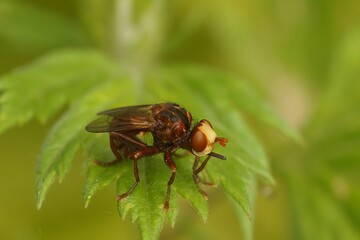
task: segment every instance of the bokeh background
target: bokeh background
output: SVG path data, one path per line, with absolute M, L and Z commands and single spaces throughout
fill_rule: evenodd
M 360 235 L 359 190 L 356 189 L 360 179 L 359 157 L 360 133 L 359 95 L 360 41 L 360 2 L 355 0 L 260 0 L 184 1 L 78 0 L 74 1 L 24 0 L 0 0 L 0 73 L 5 74 L 30 62 L 46 53 L 63 48 L 95 48 L 116 59 L 122 67 L 137 64 L 144 67 L 179 62 L 206 65 L 247 79 L 280 115 L 304 135 L 304 144 L 300 146 L 258 126 L 254 126 L 268 153 L 277 185 L 272 187 L 259 184 L 254 220 L 254 239 L 357 239 Z M 57 117 L 45 123 L 34 121 L 7 131 L 0 136 L 0 239 L 139 239 L 139 232 L 129 219 L 121 220 L 117 212 L 113 184 L 96 195 L 86 210 L 83 206 L 82 195 L 84 177 L 81 152 L 70 173 L 61 184 L 55 184 L 51 189 L 42 208 L 37 211 L 35 201 L 35 162 L 45 136 Z M 175 229 L 166 224 L 161 239 L 243 239 L 243 232 L 236 215 L 226 196 L 218 189 L 211 189 L 209 202 L 210 212 L 208 221 L 205 225 L 188 203 L 183 202 Z M 322 153 L 335 149 L 331 156 L 339 156 L 330 163 Z M 335 139 L 329 145 L 321 139 Z M 294 168 L 304 170 L 293 174 Z M 306 160 L 315 160 L 308 165 Z

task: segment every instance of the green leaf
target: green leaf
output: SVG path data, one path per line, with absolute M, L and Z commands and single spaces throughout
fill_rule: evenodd
M 17 124 L 23 124 L 32 118 L 35 117 L 42 121 L 46 121 L 58 111 L 66 104 L 74 100 L 85 91 L 94 86 L 95 83 L 100 82 L 113 74 L 113 69 L 111 64 L 101 55 L 95 51 L 87 50 L 63 50 L 48 55 L 24 67 L 17 69 L 10 73 L 0 78 L 0 87 L 4 93 L 0 97 L 0 133 Z
M 160 157 L 146 158 L 139 162 L 139 170 L 140 182 L 135 191 L 131 195 L 131 196 L 118 203 L 119 214 L 124 218 L 130 211 L 133 222 L 137 221 L 142 238 L 143 239 L 158 239 L 162 228 L 165 217 L 164 206 L 165 198 L 166 194 L 167 182 L 171 174 L 170 170 L 163 162 Z M 134 182 L 133 169 L 132 161 L 128 160 L 121 164 L 128 170 L 117 180 L 117 193 L 121 194 L 127 191 Z M 178 210 L 178 203 L 176 197 L 176 192 L 172 190 L 170 201 L 170 209 L 167 214 L 171 222 L 174 223 Z
M 236 210 L 236 215 L 238 216 L 240 224 L 243 230 L 244 234 L 244 239 L 247 240 L 252 240 L 253 238 L 253 230 L 254 220 L 253 218 L 249 218 L 245 213 L 239 206 L 235 201 L 232 201 L 234 209 Z M 250 204 L 252 209 L 254 209 L 256 193 L 257 190 L 256 185 L 256 179 L 255 175 L 253 175 L 250 183 L 247 190 L 249 192 Z
M 309 176 L 300 176 L 294 172 L 292 176 L 287 178 L 287 182 L 290 195 L 292 202 L 292 209 L 297 224 L 295 225 L 295 234 L 301 239 L 358 239 L 359 235 L 356 222 L 349 218 L 349 213 L 344 210 L 344 206 L 342 206 L 342 200 L 334 196 L 333 192 L 329 191 L 320 184 L 318 178 L 309 178 Z
M 229 91 L 216 91 L 219 80 L 225 82 L 226 76 L 219 79 L 219 75 L 214 74 L 217 78 L 206 77 L 206 88 L 201 92 L 198 90 L 204 78 L 205 70 L 186 67 L 169 71 L 160 72 L 151 74 L 147 86 L 149 90 L 154 96 L 149 96 L 149 101 L 156 101 L 156 95 L 166 99 L 170 99 L 187 107 L 190 112 L 197 113 L 192 116 L 198 119 L 204 118 L 209 119 L 212 123 L 216 132 L 225 137 L 229 137 L 230 141 L 227 147 L 219 150 L 230 160 L 225 162 L 215 160 L 211 160 L 207 167 L 207 171 L 216 184 L 222 185 L 225 189 L 242 207 L 249 217 L 252 215 L 248 196 L 246 189 L 249 183 L 249 176 L 250 172 L 255 172 L 271 183 L 273 182 L 269 170 L 267 159 L 261 146 L 242 119 L 238 108 L 228 100 L 229 92 L 238 89 L 232 89 L 232 85 L 227 85 L 223 84 L 223 88 Z M 217 93 L 212 95 L 212 89 Z
M 97 86 L 97 88 L 90 91 L 73 105 L 63 117 L 55 124 L 44 144 L 41 153 L 38 158 L 37 175 L 37 185 L 38 189 L 37 196 L 37 204 L 40 209 L 49 187 L 54 181 L 57 176 L 60 182 L 69 170 L 76 151 L 83 142 L 85 142 L 87 135 L 85 132 L 84 127 L 92 118 L 94 109 L 102 109 L 113 104 L 115 100 L 120 100 L 126 92 L 132 91 L 131 84 L 123 79 L 116 79 L 116 81 L 110 81 Z
M 96 141 L 92 140 L 89 136 L 83 144 L 84 151 L 87 152 L 87 170 L 84 189 L 83 199 L 85 207 L 89 207 L 88 206 L 92 197 L 96 192 L 119 178 L 119 177 L 126 169 L 120 164 L 116 164 L 105 168 L 105 167 L 100 166 L 93 163 L 94 160 L 100 160 L 104 162 L 110 162 L 114 159 L 114 155 L 109 149 L 109 139 L 107 135 L 101 135 L 95 139 Z
M 236 129 L 238 135 L 231 133 L 237 137 L 230 140 L 237 143 L 233 145 L 229 145 L 230 149 L 234 145 L 233 154 L 238 148 L 242 148 L 236 155 L 245 155 L 246 158 L 250 156 L 255 160 L 251 161 L 243 160 L 242 164 L 252 163 L 246 167 L 250 167 L 254 164 L 253 170 L 255 170 L 266 179 L 271 182 L 272 180 L 269 174 L 269 166 L 264 152 L 258 141 L 244 121 L 241 115 L 241 111 L 248 109 L 243 107 L 251 99 L 236 100 L 233 96 L 244 95 L 243 92 L 251 89 L 244 90 L 241 84 L 233 84 L 233 81 L 243 83 L 238 79 L 231 78 L 209 69 L 183 66 L 159 73 L 155 76 L 151 76 L 151 82 L 158 81 L 157 85 L 151 84 L 149 87 L 151 92 L 156 92 L 161 96 L 173 99 L 185 106 L 190 106 L 186 108 L 191 112 L 195 112 L 196 121 L 205 118 L 210 119 L 216 130 L 228 133 Z M 258 108 L 259 113 L 255 117 L 269 118 L 279 118 L 272 112 L 263 110 L 260 100 L 256 98 L 254 105 Z M 164 90 L 158 87 L 159 85 L 164 86 Z M 219 81 L 223 86 L 219 89 Z M 278 128 L 281 129 L 280 122 Z M 188 101 L 185 100 L 187 95 Z M 287 128 L 285 124 L 283 128 Z M 228 150 L 228 147 L 223 150 Z M 182 82 L 182 84 L 177 83 Z
M 193 179 L 192 174 L 192 168 L 195 158 L 191 155 L 189 155 L 180 159 L 176 158 L 177 173 L 178 172 L 174 185 L 174 189 L 185 199 L 189 201 L 190 203 L 201 217 L 204 222 L 206 222 L 208 215 L 208 207 L 207 203 L 202 194 L 200 194 L 196 187 L 193 183 Z M 171 223 L 174 225 L 174 222 Z
M 52 183 L 57 179 L 61 181 L 69 171 L 77 151 L 82 147 L 86 157 L 86 175 L 83 199 L 86 208 L 96 192 L 114 181 L 117 181 L 117 195 L 126 192 L 134 184 L 133 161 L 124 158 L 119 164 L 108 167 L 103 167 L 93 164 L 93 160 L 111 161 L 115 158 L 110 149 L 107 134 L 97 134 L 85 133 L 84 126 L 95 117 L 95 113 L 110 108 L 145 103 L 155 103 L 167 101 L 177 102 L 188 109 L 193 115 L 196 121 L 205 118 L 211 121 L 218 135 L 229 138 L 228 146 L 224 148 L 217 144 L 215 151 L 226 156 L 226 161 L 215 159 L 210 160 L 202 176 L 222 187 L 231 198 L 244 210 L 244 214 L 251 218 L 253 214 L 254 182 L 257 176 L 269 183 L 273 183 L 267 158 L 261 145 L 243 118 L 241 111 L 251 111 L 255 118 L 275 126 L 290 137 L 295 137 L 275 114 L 267 108 L 265 104 L 247 87 L 243 87 L 242 81 L 208 69 L 191 66 L 184 66 L 173 68 L 155 69 L 150 72 L 138 72 L 134 75 L 116 70 L 115 65 L 96 52 L 68 50 L 54 53 L 24 68 L 3 77 L 0 83 L 0 88 L 4 92 L 1 99 L 1 120 L 6 125 L 1 125 L 3 130 L 18 123 L 23 123 L 35 117 L 45 121 L 68 102 L 70 107 L 51 130 L 38 157 L 37 172 L 37 206 L 41 206 Z M 131 195 L 118 204 L 119 213 L 124 219 L 128 214 L 138 225 L 143 239 L 158 239 L 166 218 L 174 226 L 179 210 L 177 192 L 191 204 L 205 222 L 208 215 L 208 206 L 203 196 L 197 189 L 192 177 L 193 155 L 173 156 L 177 169 L 177 174 L 172 188 L 169 211 L 163 211 L 167 188 L 167 183 L 171 175 L 171 171 L 164 162 L 162 153 L 155 156 L 142 158 L 138 161 L 140 182 Z M 244 223 L 246 235 L 250 238 L 251 224 Z M 220 81 L 223 87 L 218 87 Z M 244 96 L 237 99 L 237 95 Z M 253 100 L 253 105 L 248 102 Z
M 333 60 L 332 77 L 329 85 L 320 101 L 313 117 L 305 129 L 305 135 L 308 141 L 308 148 L 293 151 L 296 161 L 294 167 L 282 169 L 285 183 L 288 189 L 295 219 L 295 234 L 301 239 L 359 239 L 360 233 L 358 226 L 360 222 L 360 207 L 357 203 L 360 198 L 360 192 L 357 185 L 351 183 L 360 182 L 358 173 L 360 153 L 359 149 L 360 139 L 360 109 L 358 105 L 360 98 L 360 84 L 358 80 L 360 60 L 360 31 L 356 30 L 345 38 Z
M 41 51 L 56 47 L 69 46 L 78 46 L 86 44 L 85 38 L 77 26 L 66 18 L 52 13 L 48 10 L 39 9 L 32 6 L 21 1 L 1 1 L 0 8 L 0 39 L 5 40 L 6 43 L 21 49 L 35 51 Z

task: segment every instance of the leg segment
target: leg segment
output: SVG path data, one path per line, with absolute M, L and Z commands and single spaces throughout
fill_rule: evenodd
M 211 157 L 212 156 L 207 156 L 207 157 L 204 161 L 200 166 L 199 168 L 194 171 L 194 174 L 197 175 L 204 169 L 208 161 Z
M 118 163 L 122 160 L 122 158 L 118 151 L 114 141 L 114 136 L 111 132 L 109 135 L 110 136 L 109 139 L 111 149 L 113 153 L 116 157 L 116 159 L 110 162 L 103 162 L 98 160 L 94 160 L 94 162 L 97 166 L 98 165 L 105 167 L 114 165 Z
M 157 147 L 153 146 L 149 146 L 134 137 L 124 134 L 117 132 L 113 132 L 114 137 L 125 146 L 120 148 L 125 156 L 130 158 L 133 159 L 138 159 L 144 156 L 148 156 L 153 155 L 159 153 L 159 149 Z M 118 153 L 117 148 L 115 144 L 114 145 L 115 150 L 114 155 L 117 151 Z
M 213 183 L 204 181 L 203 179 L 198 176 L 198 174 L 195 174 L 195 172 L 199 163 L 200 157 L 196 156 L 195 159 L 193 167 L 193 175 L 195 175 L 195 177 L 197 180 L 197 182 L 200 182 L 205 185 L 213 186 L 215 184 Z M 204 168 L 205 166 L 201 167 Z M 206 163 L 204 164 L 206 165 Z
M 137 146 L 138 147 L 143 148 L 149 146 L 139 140 L 127 135 L 120 132 L 111 132 L 111 135 L 118 140 L 127 143 L 129 145 Z
M 134 170 L 135 182 L 127 192 L 118 196 L 117 199 L 117 200 L 121 201 L 126 197 L 130 195 L 132 191 L 133 191 L 140 181 L 140 180 L 138 172 L 137 159 L 134 159 Z
M 119 162 L 122 158 L 118 151 L 117 152 L 117 147 L 114 141 L 114 136 L 111 132 L 110 134 L 110 146 L 113 153 L 115 155 L 118 161 L 119 159 Z
M 198 165 L 200 160 L 200 157 L 196 156 L 195 159 L 195 161 L 193 167 L 193 176 L 194 182 L 199 192 L 203 195 L 206 200 L 208 199 L 208 195 L 204 190 L 200 188 L 199 183 L 200 182 L 206 185 L 213 185 L 215 184 L 211 183 L 205 181 L 200 178 L 198 174 L 204 169 L 208 161 L 211 157 L 212 156 L 208 156 L 200 166 L 201 167 L 197 168 Z
M 158 153 L 159 153 L 159 151 L 158 147 L 152 146 L 147 146 L 143 148 L 140 151 L 133 153 L 134 154 L 129 157 L 133 159 L 138 159 L 144 156 L 149 156 L 154 155 Z
M 119 152 L 119 150 L 127 157 L 133 159 L 134 163 L 134 170 L 135 182 L 127 192 L 118 196 L 117 200 L 121 201 L 125 198 L 131 194 L 140 181 L 138 170 L 137 160 L 141 157 L 153 155 L 159 153 L 159 149 L 154 146 L 149 146 L 132 136 L 129 136 L 125 134 L 117 132 L 110 132 L 110 146 L 113 153 L 116 157 L 115 161 L 107 162 L 95 161 L 96 164 L 103 166 L 110 166 L 115 164 L 121 161 L 122 157 Z
M 125 198 L 131 194 L 140 181 L 137 162 L 140 157 L 153 155 L 158 153 L 159 151 L 158 147 L 153 146 L 149 146 L 135 139 L 119 133 L 116 133 L 116 135 L 117 139 L 121 140 L 126 143 L 130 145 L 137 146 L 135 147 L 141 148 L 141 150 L 134 152 L 126 152 L 125 150 L 126 156 L 134 160 L 134 172 L 135 182 L 127 192 L 118 196 L 117 200 L 121 201 Z M 115 144 L 114 145 L 116 148 Z
M 164 209 L 167 210 L 169 209 L 169 204 L 171 189 L 171 185 L 173 184 L 176 174 L 176 166 L 172 159 L 171 153 L 170 151 L 165 153 L 164 158 L 165 162 L 170 169 L 172 170 L 172 174 L 168 182 L 167 191 L 166 200 L 164 205 Z
M 159 151 L 157 147 L 149 146 L 142 142 L 138 140 L 124 134 L 117 132 L 111 132 L 110 135 L 110 146 L 113 153 L 116 157 L 117 158 L 113 161 L 109 162 L 104 162 L 97 160 L 94 161 L 95 164 L 106 167 L 111 166 L 118 163 L 122 160 L 122 156 L 120 155 L 119 150 L 121 150 L 125 156 L 130 158 L 133 159 L 137 159 L 143 156 L 147 156 L 157 154 Z M 134 147 L 142 150 L 135 151 L 132 149 Z M 118 145 L 123 143 L 125 147 L 122 147 Z M 129 151 L 126 146 L 131 146 Z M 117 142 L 114 141 L 116 140 Z

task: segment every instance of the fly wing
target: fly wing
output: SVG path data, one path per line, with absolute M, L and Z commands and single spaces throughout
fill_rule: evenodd
M 100 112 L 98 115 L 102 115 L 100 117 L 86 126 L 87 131 L 96 133 L 101 132 L 124 131 L 148 131 L 156 124 L 152 116 L 152 105 L 137 105 L 139 106 L 134 106 L 112 109 Z

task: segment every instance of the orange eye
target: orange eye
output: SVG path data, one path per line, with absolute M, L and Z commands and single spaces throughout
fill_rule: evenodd
M 193 150 L 197 152 L 201 152 L 205 150 L 208 142 L 206 137 L 204 133 L 203 133 L 199 130 L 198 130 L 192 135 L 191 140 L 191 145 Z

